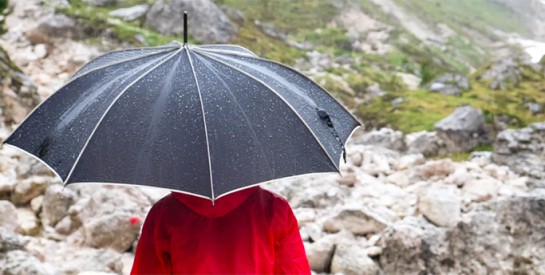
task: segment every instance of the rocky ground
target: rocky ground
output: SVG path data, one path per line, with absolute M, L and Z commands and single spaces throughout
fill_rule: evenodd
M 357 131 L 347 148 L 348 162 L 342 166 L 342 175 L 327 174 L 296 177 L 263 184 L 268 188 L 285 196 L 291 204 L 298 219 L 311 267 L 315 273 L 372 274 L 545 274 L 545 123 L 537 123 L 519 130 L 504 130 L 496 136 L 488 137 L 482 112 L 468 107 L 463 107 L 435 125 L 435 131 L 405 134 L 386 128 L 365 133 Z M 0 151 L 0 274 L 128 274 L 141 225 L 150 206 L 167 192 L 160 190 L 115 186 L 77 185 L 66 187 L 42 164 L 16 149 L 4 146 Z M 26 0 L 24 5 L 15 5 L 13 13 L 7 18 L 8 32 L 1 37 L 0 45 L 25 74 L 9 69 L 9 77 L 4 77 L 1 99 L 3 124 L 0 130 L 0 138 L 4 139 L 13 128 L 36 103 L 49 95 L 83 64 L 102 50 L 71 39 L 64 34 L 72 32 L 75 24 L 69 18 L 53 14 L 53 9 L 40 5 L 40 1 Z M 493 152 L 475 152 L 465 161 L 457 162 L 440 156 L 474 148 L 481 143 L 490 138 L 494 144 Z

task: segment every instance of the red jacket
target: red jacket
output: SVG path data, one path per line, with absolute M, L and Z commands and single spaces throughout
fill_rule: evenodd
M 278 195 L 258 187 L 254 187 L 225 196 L 215 201 L 214 207 L 210 200 L 174 192 L 157 202 L 150 211 L 144 224 L 138 245 L 131 274 L 301 274 L 310 274 L 310 270 L 296 220 L 288 202 Z

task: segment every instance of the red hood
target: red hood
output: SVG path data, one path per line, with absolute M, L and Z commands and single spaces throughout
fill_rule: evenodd
M 181 202 L 193 211 L 203 216 L 209 217 L 211 218 L 224 216 L 225 215 L 233 210 L 245 201 L 251 195 L 255 192 L 261 188 L 259 187 L 253 187 L 238 191 L 215 200 L 213 205 L 211 200 L 190 195 L 176 192 L 172 192 L 173 197 Z

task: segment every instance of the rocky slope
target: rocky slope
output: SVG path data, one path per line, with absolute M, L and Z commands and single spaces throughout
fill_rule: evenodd
M 268 183 L 263 186 L 279 193 L 288 199 L 298 219 L 312 270 L 316 273 L 370 274 L 458 274 L 462 273 L 545 274 L 545 236 L 545 156 L 544 123 L 534 123 L 520 129 L 491 128 L 487 126 L 489 115 L 481 110 L 455 104 L 446 114 L 436 118 L 425 131 L 407 134 L 387 128 L 374 131 L 356 133 L 347 148 L 348 162 L 342 166 L 342 174 L 300 176 Z M 112 186 L 79 185 L 63 188 L 58 179 L 40 163 L 12 148 L 4 146 L 0 151 L 0 274 L 128 274 L 141 225 L 150 206 L 166 193 L 160 190 Z M 8 53 L 0 56 L 2 83 L 0 138 L 4 139 L 25 114 L 38 102 L 49 95 L 83 64 L 104 50 L 141 42 L 123 42 L 117 31 L 140 27 L 114 20 L 115 24 L 90 29 L 83 20 L 85 9 L 73 9 L 80 2 L 25 0 L 13 3 L 13 12 L 7 19 L 7 32 L 0 37 L 0 44 Z M 300 56 L 296 66 L 323 83 L 346 83 L 343 89 L 344 98 L 357 107 L 370 98 L 390 96 L 388 104 L 393 104 L 392 91 L 399 92 L 399 104 L 416 99 L 404 93 L 405 84 L 393 81 L 382 71 L 389 67 L 361 53 L 369 50 L 379 55 L 392 44 L 379 37 L 395 31 L 386 18 L 380 19 L 369 15 L 370 1 L 361 1 L 366 4 L 352 9 L 345 3 L 331 10 L 343 10 L 346 17 L 330 17 L 348 28 L 351 43 L 344 45 L 356 55 L 349 56 L 310 46 L 275 24 L 251 21 L 251 14 L 222 8 L 238 31 L 233 40 L 247 41 L 249 32 L 264 36 L 254 36 L 254 50 L 269 55 L 292 49 L 311 47 L 308 54 Z M 540 86 L 542 68 L 533 64 L 520 65 L 507 61 L 478 72 L 478 77 L 494 71 L 486 86 L 496 82 L 507 90 L 486 89 L 495 92 L 511 92 L 528 87 L 525 78 Z M 450 76 L 435 81 L 464 95 L 471 94 L 463 78 Z M 397 17 L 415 15 L 399 13 L 409 9 L 396 1 L 375 1 Z M 86 0 L 86 6 L 101 14 L 111 12 L 109 7 L 118 1 Z M 443 156 L 476 149 L 491 143 L 490 152 L 474 152 L 462 161 L 454 161 Z M 144 42 L 165 38 L 137 30 L 131 37 Z M 456 96 L 440 94 L 436 92 L 420 92 L 435 101 Z M 362 73 L 372 74 L 371 82 L 360 83 L 352 78 Z M 422 20 L 410 28 L 419 28 L 430 23 Z M 335 28 L 323 29 L 331 36 L 338 35 Z M 104 37 L 99 43 L 91 43 L 93 35 Z M 128 19 L 133 13 L 117 11 Z M 228 7 L 236 6 L 236 1 L 226 1 Z M 303 1 L 311 6 L 321 2 Z M 473 86 L 476 78 L 466 78 Z M 423 100 L 419 104 L 426 107 L 429 103 Z M 360 66 L 352 61 L 359 58 Z

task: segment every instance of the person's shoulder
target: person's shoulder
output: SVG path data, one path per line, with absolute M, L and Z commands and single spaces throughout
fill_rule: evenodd
M 289 206 L 288 200 L 279 194 L 278 194 L 274 192 L 260 187 L 259 190 L 259 191 L 261 195 L 266 197 L 276 206 Z
M 162 212 L 173 207 L 177 205 L 177 201 L 171 193 L 169 193 L 169 194 L 160 199 L 152 206 L 150 211 L 158 212 Z

